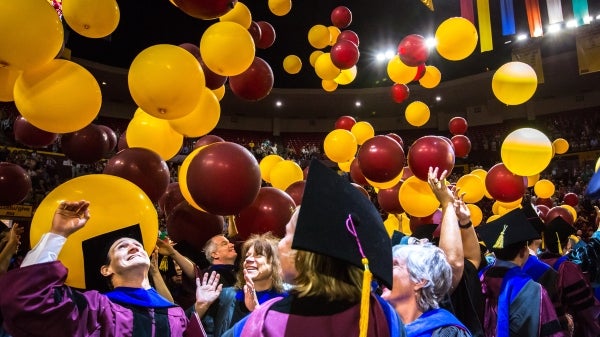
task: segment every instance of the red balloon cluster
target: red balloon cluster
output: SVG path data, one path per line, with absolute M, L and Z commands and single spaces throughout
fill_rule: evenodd
M 344 129 L 350 131 L 351 131 L 352 127 L 356 124 L 356 119 L 350 116 L 341 116 L 336 120 L 335 125 L 335 129 Z
M 429 49 L 423 36 L 416 34 L 412 34 L 407 36 L 402 39 L 398 46 L 398 54 L 401 61 L 405 64 L 410 67 L 415 67 L 419 66 L 423 64 L 428 60 L 429 54 Z
M 517 200 L 522 197 L 525 191 L 526 185 L 524 182 L 523 177 L 514 174 L 507 169 L 503 163 L 498 163 L 488 170 L 485 180 L 486 189 L 493 198 L 501 202 L 512 202 Z
M 466 119 L 462 117 L 454 117 L 449 121 L 448 128 L 449 126 L 449 131 L 454 135 L 463 135 L 466 133 L 468 126 Z
M 391 188 L 385 189 L 380 189 L 377 195 L 378 204 L 383 211 L 394 214 L 399 214 L 404 212 L 404 211 L 400 203 L 399 196 L 399 192 L 402 182 L 401 182 Z
M 116 132 L 109 127 L 105 125 L 97 125 L 107 134 L 108 140 L 108 151 L 109 153 L 113 151 L 116 147 L 118 143 L 118 138 Z
M 349 8 L 344 6 L 339 6 L 334 8 L 330 16 L 332 24 L 336 27 L 340 29 L 346 28 L 351 24 L 352 20 L 352 14 Z
M 241 240 L 245 240 L 253 234 L 261 234 L 270 232 L 281 239 L 285 234 L 285 227 L 289 220 L 296 206 L 295 202 L 288 194 L 281 190 L 273 187 L 262 187 L 259 192 L 257 197 L 249 206 L 245 208 L 235 217 L 237 229 Z
M 331 60 L 334 65 L 340 69 L 349 69 L 356 65 L 360 57 L 360 53 L 358 47 L 354 42 L 347 40 L 341 40 L 337 39 L 339 40 L 332 46 L 330 50 L 330 54 Z
M 182 202 L 175 206 L 167 219 L 167 230 L 169 234 L 169 238 L 175 242 L 184 242 L 195 248 L 197 251 L 201 251 L 205 243 L 214 236 L 223 233 L 224 227 L 224 220 L 222 216 L 215 215 L 203 212 L 195 208 L 185 201 Z
M 471 143 L 469 138 L 463 135 L 456 135 L 451 138 L 452 145 L 454 149 L 455 153 L 455 156 L 459 158 L 466 158 L 470 152 L 471 148 Z
M 545 222 L 546 221 L 546 217 L 550 209 L 551 208 L 543 204 L 538 204 L 540 205 L 536 205 L 535 207 L 538 213 L 540 218 Z
M 362 172 L 360 168 L 358 159 L 356 157 L 352 162 L 350 168 L 350 176 L 353 182 L 357 183 L 357 184 L 365 186 L 369 184 Z
M 193 17 L 204 20 L 209 20 L 217 18 L 229 12 L 236 4 L 238 0 L 174 0 L 174 4 L 181 10 L 187 14 Z
M 89 164 L 99 161 L 108 153 L 110 144 L 107 133 L 97 125 L 93 124 L 90 124 L 82 129 L 71 133 L 63 134 L 61 137 L 61 150 L 65 155 L 76 163 Z
M 550 208 L 554 207 L 554 203 L 552 199 L 548 198 L 537 198 L 535 202 L 536 206 L 539 209 L 545 209 L 541 207 L 545 207 L 546 211 L 547 212 Z
M 337 41 L 343 40 L 347 40 L 352 42 L 358 46 L 360 41 L 358 36 L 357 33 L 351 30 L 343 30 L 338 36 Z
M 229 84 L 232 91 L 237 97 L 250 101 L 257 101 L 266 97 L 272 90 L 274 82 L 274 78 L 272 70 L 268 63 L 259 57 L 256 57 L 248 69 L 238 75 L 232 76 L 229 77 Z
M 259 41 L 255 44 L 256 48 L 262 49 L 266 49 L 270 47 L 274 44 L 276 37 L 276 33 L 274 27 L 269 23 L 265 21 L 258 21 L 257 24 L 259 27 L 261 32 Z
M 570 212 L 566 208 L 559 206 L 555 206 L 550 209 L 546 215 L 545 220 L 546 223 L 548 223 L 560 216 L 560 217 L 571 225 L 573 225 L 573 224 L 575 220 Z
M 20 166 L 14 163 L 0 162 L 0 206 L 7 206 L 17 204 L 21 202 L 25 199 L 32 189 L 32 183 L 30 178 L 26 171 Z
M 119 137 L 117 144 L 117 151 L 120 151 L 129 147 L 127 142 L 126 135 L 126 131 L 124 131 Z
M 54 143 L 58 137 L 58 134 L 49 132 L 38 128 L 33 125 L 26 120 L 23 116 L 18 116 L 15 120 L 13 124 L 13 128 L 14 136 L 15 140 L 20 143 L 27 146 L 36 148 L 43 147 L 50 145 Z
M 388 182 L 400 175 L 405 164 L 405 155 L 403 150 L 399 143 L 391 138 L 383 135 L 379 135 L 371 138 L 364 142 L 360 148 L 356 157 L 361 171 L 366 179 L 376 182 Z
M 574 192 L 569 192 L 564 195 L 563 200 L 564 204 L 574 207 L 579 203 L 579 199 L 577 195 L 578 194 L 572 193 Z
M 429 167 L 438 167 L 440 175 L 445 169 L 450 174 L 454 166 L 455 160 L 455 155 L 450 140 L 446 141 L 442 137 L 434 136 L 425 136 L 416 140 L 411 146 L 408 153 L 408 165 L 414 176 L 423 181 L 427 181 Z
M 409 97 L 410 91 L 408 86 L 404 84 L 395 83 L 391 88 L 391 95 L 393 100 L 397 103 L 401 103 L 403 102 Z
M 401 147 L 404 147 L 404 143 L 403 140 L 398 134 L 394 133 L 389 133 L 385 135 L 395 140 L 399 143 Z

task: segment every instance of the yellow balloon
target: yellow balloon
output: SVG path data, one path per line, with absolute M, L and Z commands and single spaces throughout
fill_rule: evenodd
M 401 205 L 406 212 L 407 213 L 413 216 L 420 217 L 425 217 L 434 213 L 438 208 L 440 204 L 439 202 L 433 193 L 428 183 L 419 179 L 415 176 L 411 176 L 402 183 L 399 192 L 399 200 Z
M 506 202 L 496 201 L 500 207 L 506 208 L 506 209 L 510 210 L 521 207 L 522 197 L 514 201 L 508 202 Z
M 471 170 L 470 174 L 478 176 L 481 180 L 485 182 L 485 179 L 487 175 L 487 171 L 486 171 L 482 169 L 476 169 L 472 171 Z
M 142 147 L 153 151 L 160 155 L 163 160 L 168 160 L 174 157 L 179 151 L 183 143 L 183 136 L 172 128 L 167 120 L 156 118 L 146 113 L 139 107 L 128 125 L 126 132 L 126 139 L 129 147 Z
M 495 214 L 490 216 L 486 219 L 486 223 L 489 223 L 499 218 L 501 216 L 497 214 Z
M 100 38 L 105 37 L 113 33 L 119 24 L 120 16 L 119 6 L 115 0 L 62 0 L 62 8 L 63 16 L 69 27 L 79 34 L 89 38 Z
M 415 79 L 418 71 L 418 67 L 410 67 L 405 64 L 400 60 L 399 55 L 395 55 L 387 64 L 387 73 L 391 80 L 396 83 L 403 84 L 407 84 Z
M 218 100 L 214 93 L 209 89 L 205 87 L 197 105 L 192 112 L 181 118 L 169 120 L 169 123 L 174 130 L 186 137 L 198 137 L 206 135 L 216 127 L 220 118 L 220 114 L 221 108 Z
M 459 194 L 466 193 L 463 199 L 465 203 L 476 203 L 480 201 L 484 196 L 485 192 L 485 184 L 483 180 L 478 176 L 474 174 L 466 174 L 459 178 L 456 184 L 456 188 L 460 189 Z
M 318 57 L 315 63 L 315 71 L 318 77 L 324 80 L 333 80 L 340 74 L 341 70 L 334 65 L 332 61 L 329 53 L 324 53 Z
M 292 3 L 291 0 L 268 0 L 268 6 L 271 12 L 272 13 L 277 16 L 282 16 L 286 15 L 290 12 L 292 7 Z
M 518 105 L 526 102 L 533 96 L 537 88 L 538 80 L 534 69 L 526 63 L 516 61 L 503 64 L 494 74 L 492 80 L 492 90 L 496 98 L 505 104 L 510 105 Z
M 197 59 L 190 53 L 179 46 L 164 44 L 158 44 L 145 49 L 136 56 L 130 67 L 128 75 L 128 84 L 131 95 L 137 105 L 147 113 L 157 118 L 170 120 L 183 117 L 192 112 L 198 104 L 205 85 L 205 78 L 204 73 Z
M 538 180 L 539 180 L 540 176 L 540 174 L 535 174 L 537 175 L 528 176 L 527 179 L 527 187 L 533 187 Z
M 316 61 L 317 60 L 319 56 L 320 56 L 325 53 L 324 52 L 320 50 L 316 50 L 312 52 L 309 57 L 309 62 L 314 69 Z
M 270 175 L 270 181 L 272 186 L 281 190 L 284 191 L 292 184 L 298 181 L 302 181 L 304 178 L 303 170 L 298 164 L 291 160 L 284 160 L 275 164 L 271 170 Z
M 475 49 L 478 41 L 478 35 L 475 26 L 467 19 L 460 17 L 454 17 L 447 19 L 438 26 L 435 35 L 437 52 L 444 58 L 452 61 L 456 61 L 464 59 L 471 55 Z
M 552 197 L 555 191 L 555 186 L 551 181 L 546 179 L 543 179 L 534 184 L 534 193 L 535 193 L 537 197 L 545 199 Z
M 300 58 L 298 56 L 294 55 L 289 55 L 284 58 L 283 63 L 283 67 L 286 72 L 290 74 L 296 74 L 301 71 L 302 66 L 302 62 Z
M 572 220 L 575 221 L 577 220 L 577 212 L 575 208 L 567 204 L 562 204 L 564 205 L 560 205 L 560 207 L 567 209 L 573 218 Z
M 97 116 L 101 107 L 102 99 L 100 88 L 96 80 L 90 72 L 83 67 L 73 62 L 60 59 L 55 59 L 40 67 L 23 72 L 16 80 L 14 88 L 14 101 L 20 113 L 32 124 L 38 128 L 52 133 L 67 133 L 77 131 L 90 124 Z
M 338 86 L 338 84 L 333 80 L 322 80 L 322 87 L 325 91 L 330 92 L 332 92 L 336 90 Z
M 504 164 L 508 170 L 515 174 L 523 176 L 531 176 L 542 172 L 549 164 L 552 158 L 553 152 L 552 144 L 546 135 L 545 136 L 542 132 L 532 128 L 521 128 L 510 133 L 504 140 L 501 146 L 501 157 Z
M 369 123 L 365 121 L 359 121 L 354 124 L 351 129 L 351 133 L 356 137 L 357 143 L 358 145 L 362 145 L 366 141 L 371 138 L 375 136 L 375 132 L 373 126 Z
M 208 68 L 219 75 L 226 76 L 234 76 L 240 74 L 249 68 L 253 61 L 255 56 L 255 46 L 252 37 L 246 28 L 234 22 L 217 22 L 206 29 L 201 38 L 200 45 L 200 53 L 203 61 Z
M 552 145 L 556 154 L 563 154 L 567 152 L 569 148 L 569 144 L 568 141 L 562 138 L 556 138 L 552 143 Z
M 8 66 L 15 69 L 24 70 L 32 69 L 42 66 L 55 58 L 62 48 L 64 37 L 64 30 L 60 19 L 54 8 L 47 1 L 33 0 L 21 0 L 17 1 L 0 1 L 0 66 Z
M 15 83 L 18 78 L 22 72 L 18 69 L 7 67 L 0 67 L 0 101 L 5 102 L 10 102 L 14 100 L 14 95 L 13 95 Z
M 268 183 L 270 183 L 270 174 L 273 167 L 278 163 L 284 160 L 281 156 L 273 154 L 265 156 L 260 162 L 259 165 L 262 179 Z
M 399 219 L 393 214 L 388 214 L 387 218 L 384 222 L 384 225 L 387 233 L 390 237 L 393 235 L 394 231 L 400 231 L 400 224 L 401 226 Z
M 424 103 L 419 101 L 415 101 L 410 103 L 407 107 L 405 111 L 405 117 L 408 123 L 413 126 L 419 127 L 425 125 L 429 121 L 430 115 L 430 110 L 428 106 Z
M 473 204 L 467 204 L 467 206 L 471 214 L 471 222 L 474 227 L 476 227 L 481 223 L 483 219 L 483 215 L 482 211 L 477 205 Z
M 375 182 L 366 178 L 365 179 L 369 184 L 370 185 L 377 189 L 387 189 L 391 188 L 395 186 L 401 181 L 403 176 L 402 171 L 398 176 L 389 181 L 385 182 Z
M 357 73 L 357 70 L 356 65 L 350 68 L 341 70 L 340 74 L 333 81 L 341 85 L 346 85 L 352 83 L 356 77 Z
M 318 24 L 311 27 L 308 33 L 308 38 L 309 44 L 313 47 L 317 49 L 322 49 L 328 46 L 330 42 L 331 38 L 330 32 L 328 28 L 323 25 Z
M 324 151 L 326 156 L 331 160 L 337 163 L 351 161 L 354 157 L 357 150 L 357 139 L 353 133 L 344 129 L 335 129 L 327 134 L 324 140 Z
M 180 190 L 185 200 L 193 207 L 204 212 L 207 212 L 196 203 L 192 197 L 187 184 L 187 175 L 190 163 L 201 150 L 210 145 L 210 144 L 195 149 L 189 154 L 186 157 L 183 161 L 179 169 L 178 175 L 178 179 Z
M 330 41 L 329 45 L 332 46 L 336 43 L 341 31 L 338 27 L 334 26 L 329 26 L 327 27 L 330 33 Z
M 340 170 L 347 173 L 350 172 L 351 162 L 352 164 L 353 159 L 350 160 L 346 162 L 338 163 L 338 166 Z
M 421 79 L 420 78 L 419 82 L 422 87 L 430 89 L 435 87 L 440 83 L 441 79 L 441 73 L 437 67 L 430 65 L 428 65 L 424 68 L 426 68 L 425 72 Z
M 222 22 L 232 22 L 237 23 L 246 29 L 250 28 L 252 21 L 252 17 L 251 13 L 249 9 L 246 5 L 239 1 L 237 1 L 234 6 L 230 11 L 223 15 L 218 18 Z
M 71 179 L 55 188 L 42 200 L 33 217 L 31 226 L 30 237 L 31 247 L 35 246 L 43 234 L 49 231 L 50 223 L 59 204 L 64 200 L 73 201 L 86 200 L 90 202 L 89 206 L 91 217 L 83 228 L 71 234 L 57 257 L 69 270 L 65 283 L 76 288 L 85 289 L 84 263 L 82 252 L 82 241 L 110 232 L 137 224 L 140 224 L 144 249 L 150 255 L 155 247 L 158 234 L 158 215 L 152 202 L 148 197 L 137 185 L 123 178 L 111 175 L 99 174 L 90 174 Z
M 212 91 L 215 95 L 217 97 L 218 101 L 221 101 L 225 94 L 226 90 L 225 85 L 222 85 L 222 86 L 216 89 L 212 90 Z

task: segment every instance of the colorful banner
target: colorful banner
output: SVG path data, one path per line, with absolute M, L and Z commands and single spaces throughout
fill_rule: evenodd
M 586 20 L 589 16 L 588 4 L 587 0 L 572 0 L 574 18 L 577 22 L 578 26 L 580 26 L 586 23 Z
M 462 17 L 468 20 L 474 25 L 475 25 L 474 9 L 473 4 L 473 0 L 460 0 L 460 4 L 461 16 Z
M 33 215 L 33 206 L 29 205 L 12 205 L 10 206 L 0 206 L 0 216 L 10 217 L 14 217 L 31 218 Z
M 536 73 L 538 81 L 538 85 L 544 83 L 544 75 L 542 61 L 541 51 L 538 43 L 531 43 L 526 46 L 514 48 L 512 52 L 512 61 L 517 61 L 525 63 L 529 65 L 533 68 Z
M 561 0 L 546 0 L 548 15 L 549 24 L 555 24 L 564 21 L 563 17 L 563 13 L 562 9 Z
M 481 52 L 484 52 L 493 50 L 493 46 L 491 24 L 489 4 L 489 0 L 477 0 L 477 6 L 479 29 L 479 36 L 480 48 Z
M 531 37 L 539 37 L 543 35 L 542 21 L 540 11 L 539 0 L 525 0 L 525 3 L 527 15 L 530 34 Z
M 600 71 L 600 27 L 587 25 L 586 26 L 578 28 L 576 38 L 576 46 L 579 69 L 579 75 Z
M 500 0 L 501 9 L 502 31 L 503 36 L 512 35 L 516 34 L 513 0 Z M 479 0 L 478 3 L 479 5 Z M 489 3 L 488 6 L 489 8 Z

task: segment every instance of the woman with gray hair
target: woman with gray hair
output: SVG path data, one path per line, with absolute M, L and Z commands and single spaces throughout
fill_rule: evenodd
M 450 291 L 452 279 L 452 271 L 444 253 L 441 249 L 429 243 L 415 245 L 398 245 L 393 247 L 393 286 L 391 290 L 386 290 L 382 296 L 394 306 L 405 326 L 408 336 L 460 337 L 471 336 L 470 331 L 450 312 L 439 307 L 439 301 Z

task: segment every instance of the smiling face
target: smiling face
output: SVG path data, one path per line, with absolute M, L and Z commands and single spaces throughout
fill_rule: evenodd
M 109 250 L 109 264 L 102 267 L 100 272 L 105 276 L 109 276 L 113 274 L 120 274 L 131 269 L 140 268 L 147 270 L 150 265 L 150 260 L 148 255 L 140 242 L 130 238 L 121 238 L 113 243 Z
M 235 246 L 224 236 L 219 235 L 212 239 L 215 246 L 215 248 L 211 255 L 213 264 L 234 264 L 237 257 L 237 253 L 235 250 Z
M 392 290 L 386 289 L 382 295 L 382 297 L 393 305 L 394 305 L 400 302 L 411 301 L 415 301 L 416 293 L 418 287 L 416 283 L 412 281 L 411 277 L 406 265 L 406 260 L 398 258 L 393 258 L 393 285 Z
M 250 277 L 254 282 L 271 279 L 273 270 L 271 262 L 268 257 L 262 254 L 256 253 L 254 247 L 250 247 L 246 253 L 246 257 L 244 263 L 244 267 Z

